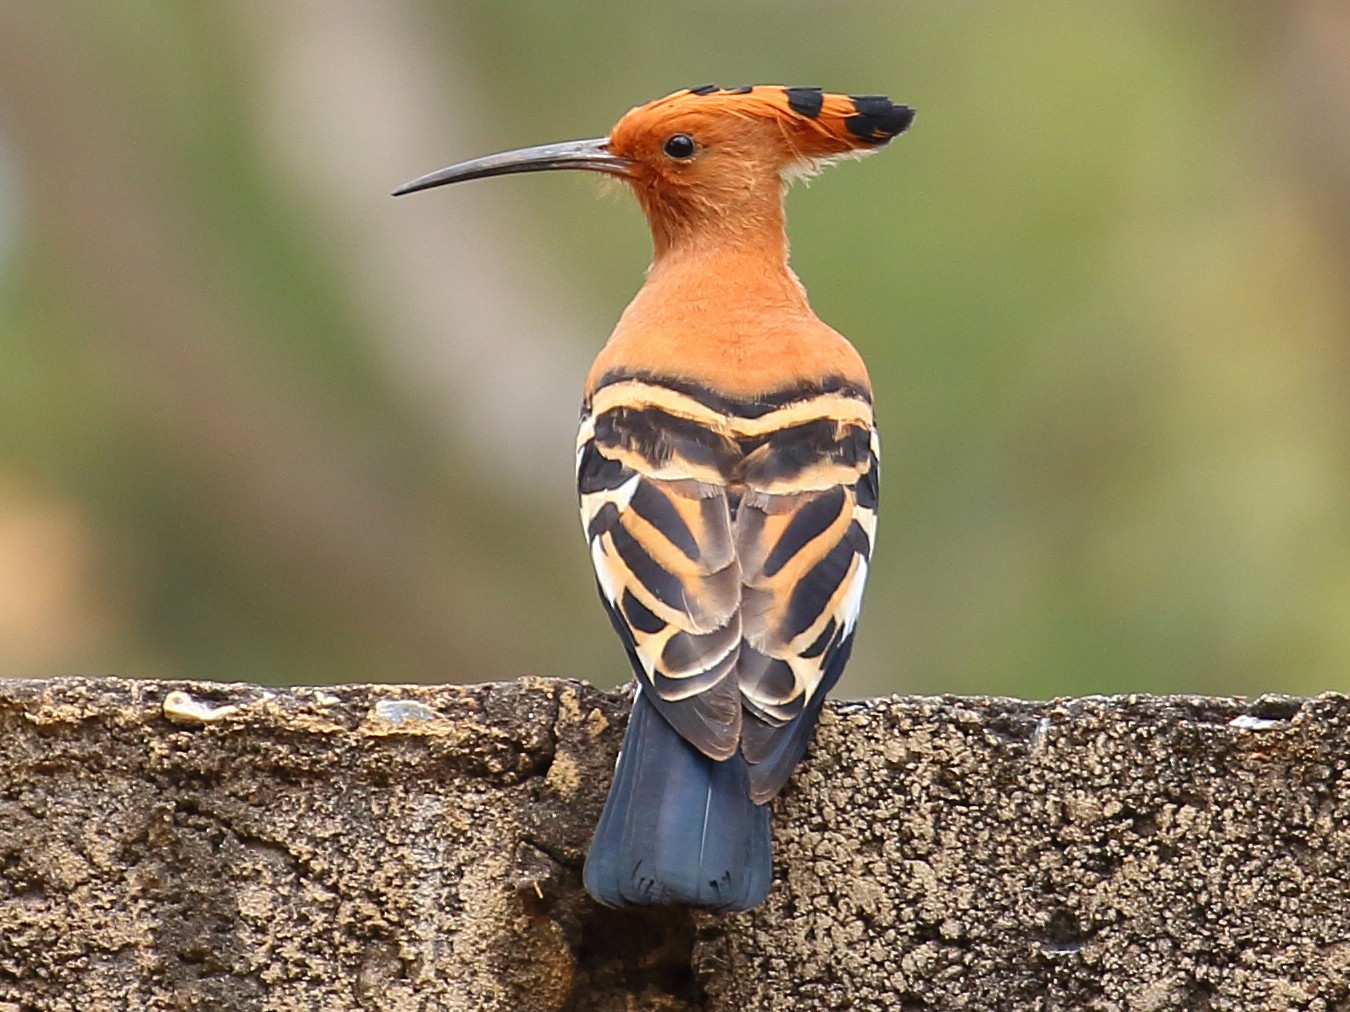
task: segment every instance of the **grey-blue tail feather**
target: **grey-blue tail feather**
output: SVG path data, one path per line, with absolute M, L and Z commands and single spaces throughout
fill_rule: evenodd
M 614 779 L 584 865 L 584 885 L 599 902 L 612 906 L 678 903 L 724 911 L 749 909 L 766 897 L 772 878 L 769 806 L 750 801 L 747 763 L 739 752 L 724 761 L 711 760 L 683 739 L 639 692 L 631 713 Z

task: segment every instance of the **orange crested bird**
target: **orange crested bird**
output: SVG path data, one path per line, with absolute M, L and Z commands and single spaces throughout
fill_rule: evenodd
M 576 452 L 580 511 L 602 600 L 639 682 L 614 778 L 586 860 L 583 883 L 594 898 L 608 905 L 681 903 L 721 910 L 743 910 L 763 902 L 772 879 L 769 804 L 804 753 L 826 695 L 838 679 L 850 653 L 875 533 L 879 450 L 868 372 L 852 344 L 816 316 L 788 262 L 782 199 L 789 183 L 837 158 L 873 152 L 909 127 L 914 112 L 883 97 L 828 94 L 817 88 L 762 86 L 722 89 L 710 85 L 683 90 L 628 111 L 606 137 L 521 149 L 460 163 L 407 183 L 395 195 L 492 175 L 576 168 L 616 176 L 631 186 L 650 224 L 655 254 L 645 279 L 587 376 Z

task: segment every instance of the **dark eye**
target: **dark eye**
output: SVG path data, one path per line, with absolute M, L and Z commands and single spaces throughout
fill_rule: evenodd
M 695 143 L 689 135 L 681 133 L 677 133 L 668 138 L 663 145 L 663 150 L 666 155 L 675 159 L 689 159 L 695 152 Z

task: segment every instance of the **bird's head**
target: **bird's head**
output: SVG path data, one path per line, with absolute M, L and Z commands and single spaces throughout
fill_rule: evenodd
M 826 93 L 817 88 L 764 86 L 724 89 L 709 85 L 683 90 L 628 111 L 606 137 L 516 150 L 464 162 L 416 179 L 394 192 L 399 195 L 454 182 L 502 174 L 563 169 L 581 169 L 618 176 L 630 184 L 646 212 L 659 246 L 685 232 L 713 227 L 749 228 L 775 221 L 783 190 L 793 178 L 813 173 L 831 160 L 873 152 L 909 127 L 914 112 L 881 96 L 850 96 Z

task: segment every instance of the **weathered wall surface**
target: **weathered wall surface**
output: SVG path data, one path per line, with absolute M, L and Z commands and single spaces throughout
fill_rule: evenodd
M 444 688 L 373 686 L 270 692 L 253 686 L 72 680 L 0 683 L 0 1012 L 43 1010 L 676 1010 L 835 1009 L 1350 1010 L 1350 699 L 1091 698 L 1045 705 L 993 699 L 887 699 L 833 706 L 809 759 L 776 807 L 776 885 L 760 911 L 721 918 L 675 910 L 619 913 L 598 908 L 580 891 L 579 865 L 612 768 L 626 705 L 621 697 L 560 680 Z

